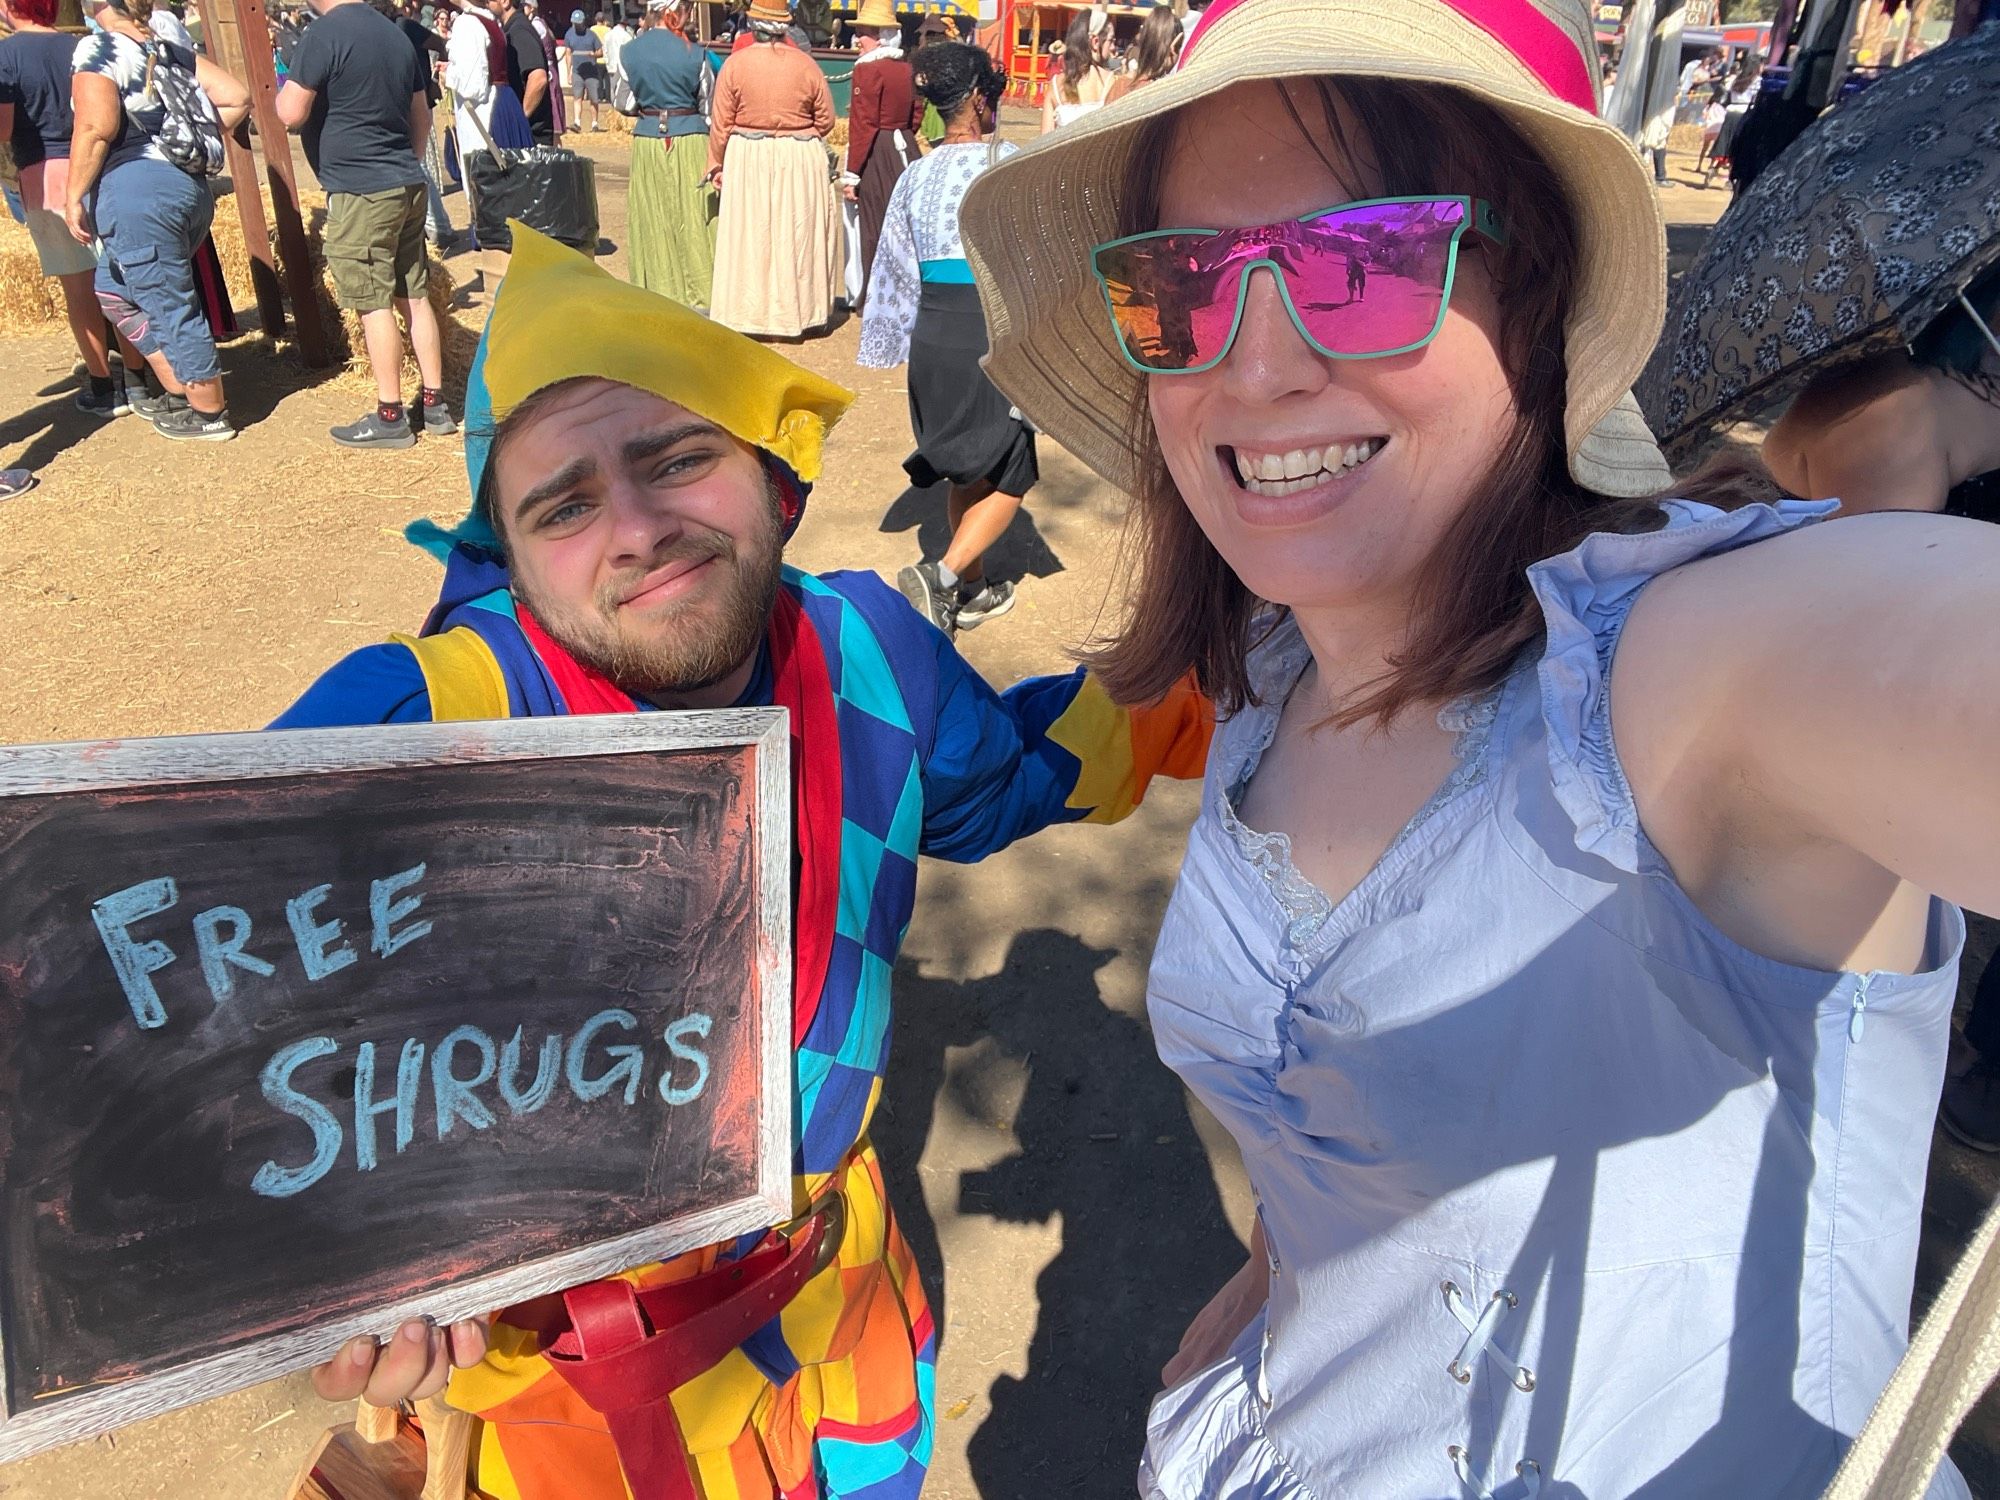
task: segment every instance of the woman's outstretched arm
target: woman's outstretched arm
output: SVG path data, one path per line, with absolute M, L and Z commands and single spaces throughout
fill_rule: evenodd
M 1819 913 L 1866 897 L 1872 871 L 1977 910 L 2000 911 L 2000 526 L 1946 516 L 1897 513 L 1840 518 L 1680 569 L 1651 585 L 1636 605 L 1615 665 L 1613 729 L 1647 828 L 1692 894 L 1744 906 L 1750 926 L 1810 928 Z M 1835 967 L 1838 954 L 1782 954 Z

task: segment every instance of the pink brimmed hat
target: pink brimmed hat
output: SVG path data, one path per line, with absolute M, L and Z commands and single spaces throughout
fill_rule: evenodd
M 1139 484 L 1139 463 L 1125 427 L 1143 378 L 1119 355 L 1090 264 L 1092 248 L 1121 234 L 1118 202 L 1143 122 L 1247 81 L 1331 75 L 1429 81 L 1463 89 L 1498 109 L 1534 143 L 1568 188 L 1580 234 L 1579 282 L 1566 325 L 1568 400 L 1565 427 L 1570 466 L 1577 481 L 1607 495 L 1656 494 L 1670 483 L 1668 468 L 1629 391 L 1658 339 L 1665 307 L 1666 238 L 1650 173 L 1622 134 L 1598 118 L 1593 22 L 1584 0 L 1215 0 L 1196 23 L 1173 73 L 1042 139 L 980 176 L 964 200 L 960 229 L 981 290 L 991 348 L 986 367 L 996 385 L 1046 433 L 1128 494 Z

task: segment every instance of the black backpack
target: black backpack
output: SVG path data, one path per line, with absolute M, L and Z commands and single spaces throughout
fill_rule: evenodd
M 143 90 L 144 104 L 129 110 L 136 125 L 156 141 L 167 160 L 199 179 L 219 176 L 224 166 L 223 130 L 218 111 L 198 83 L 194 70 L 179 63 L 170 44 L 156 40 L 145 46 L 147 65 Z

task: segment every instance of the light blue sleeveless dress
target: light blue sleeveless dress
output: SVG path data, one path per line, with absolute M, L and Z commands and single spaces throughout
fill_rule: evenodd
M 1233 810 L 1310 655 L 1289 623 L 1252 656 L 1259 706 L 1230 718 L 1213 745 L 1201 812 L 1152 963 L 1148 1002 L 1160 1052 L 1239 1141 L 1271 1252 L 1269 1304 L 1228 1355 L 1160 1396 L 1150 1418 L 1141 1492 L 1173 1500 L 1778 1499 L 1818 1497 L 1905 1346 L 1932 1117 L 1940 1092 L 1964 923 L 1956 908 L 1933 902 L 1924 967 L 1915 976 L 1821 972 L 1759 957 L 1718 932 L 1678 886 L 1642 828 L 1610 734 L 1609 665 L 1634 598 L 1660 572 L 1812 521 L 1831 507 L 1793 502 L 1735 512 L 1675 501 L 1661 532 L 1594 538 L 1530 571 L 1548 636 L 1495 691 L 1440 716 L 1461 733 L 1459 768 L 1349 897 L 1332 905 L 1293 868 L 1285 839 L 1244 828 Z M 1948 1464 L 1929 1494 L 1955 1500 L 1968 1490 Z

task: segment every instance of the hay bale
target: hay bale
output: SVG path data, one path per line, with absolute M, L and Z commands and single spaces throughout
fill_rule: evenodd
M 25 227 L 6 217 L 0 217 L 0 336 L 42 331 L 46 325 L 63 323 L 66 317 L 60 292 L 54 278 L 43 278 L 34 245 Z
M 327 331 L 331 354 L 344 365 L 343 378 L 370 390 L 374 389 L 358 315 L 338 307 L 322 248 L 327 204 L 323 194 L 305 193 L 299 203 L 310 256 L 310 277 L 316 287 L 322 327 Z M 213 234 L 218 256 L 233 303 L 240 308 L 255 306 L 251 263 L 235 203 L 226 196 L 218 202 Z M 477 338 L 454 338 L 450 306 L 456 285 L 449 271 L 433 258 L 429 266 L 428 299 L 444 333 L 446 384 L 454 392 L 461 390 Z M 268 186 L 259 185 L 266 221 L 272 228 L 272 256 L 281 276 L 286 272 L 284 253 L 275 228 L 275 212 Z M 415 364 L 406 347 L 404 358 L 405 384 L 418 380 Z M 288 337 L 282 342 L 296 355 L 295 343 Z

